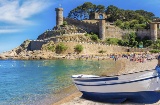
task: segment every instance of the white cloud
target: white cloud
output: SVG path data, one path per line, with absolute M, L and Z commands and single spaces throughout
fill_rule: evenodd
M 22 31 L 23 30 L 17 29 L 0 29 L 0 34 L 13 33 L 14 33 Z
M 33 22 L 28 20 L 34 15 L 41 12 L 48 7 L 52 5 L 51 4 L 50 0 L 22 0 L 24 1 L 16 0 L 0 0 L 0 21 L 5 23 L 20 24 L 30 24 Z
M 25 27 L 20 26 L 22 27 L 20 27 L 16 25 L 17 26 L 0 26 L 0 34 L 10 33 L 14 33 L 23 31 L 24 29 L 23 28 Z

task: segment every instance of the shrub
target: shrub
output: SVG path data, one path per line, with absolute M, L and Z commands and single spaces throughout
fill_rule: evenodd
M 77 46 L 76 44 L 75 48 L 74 46 L 75 52 L 79 53 L 83 51 L 83 46 L 78 44 Z
M 160 51 L 160 50 L 154 49 L 149 52 L 154 53 L 159 53 Z
M 153 41 L 151 40 L 144 40 L 144 46 L 147 47 L 152 45 L 153 43 Z
M 96 34 L 92 34 L 94 35 L 91 35 L 91 40 L 96 41 L 97 43 L 98 39 L 98 36 Z
M 109 38 L 105 40 L 106 44 L 110 44 L 117 45 L 119 41 L 119 39 L 115 38 Z
M 49 46 L 48 45 L 47 50 L 53 51 L 51 52 L 55 51 L 55 46 Z
M 100 49 L 99 53 L 103 53 L 102 54 L 106 52 L 107 51 L 101 50 Z
M 68 47 L 62 43 L 61 43 L 57 45 L 56 48 L 56 53 L 61 53 L 67 50 Z
M 64 26 L 68 25 L 67 21 L 64 21 L 63 23 L 63 27 Z

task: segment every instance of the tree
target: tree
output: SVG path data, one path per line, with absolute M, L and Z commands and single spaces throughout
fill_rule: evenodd
M 146 28 L 146 24 L 135 24 L 134 27 L 136 29 L 145 29 Z
M 115 21 L 114 25 L 115 23 L 115 25 L 120 27 L 121 25 L 122 27 L 122 21 L 120 20 L 116 20 L 118 21 Z
M 75 52 L 79 53 L 83 51 L 83 46 L 79 44 L 74 47 L 75 51 Z
M 117 20 L 119 16 L 120 11 L 118 7 L 111 5 L 109 6 L 108 6 L 106 10 L 106 14 L 110 15 L 109 16 L 108 21 L 113 22 Z
M 124 23 L 123 29 L 130 29 L 130 23 L 127 21 L 125 22 Z
M 153 41 L 151 40 L 145 40 L 143 41 L 144 47 L 148 47 L 152 45 L 153 43 Z
M 89 19 L 89 15 L 92 13 L 97 12 L 102 12 L 102 14 L 105 10 L 105 6 L 101 5 L 97 5 L 93 4 L 90 2 L 85 2 L 85 3 L 77 7 L 70 11 L 70 13 L 68 15 L 69 18 L 73 18 L 78 20 Z
M 139 23 L 138 20 L 132 20 L 130 23 L 130 28 L 134 28 L 135 30 L 135 25 Z
M 61 43 L 57 45 L 56 48 L 56 53 L 62 53 L 67 50 L 68 47 L 62 43 Z
M 145 17 L 146 18 L 151 19 L 155 16 L 152 12 L 148 12 L 143 10 L 136 10 L 135 12 Z
M 95 12 L 102 13 L 106 12 L 105 11 L 105 6 L 101 5 L 97 5 L 96 8 Z

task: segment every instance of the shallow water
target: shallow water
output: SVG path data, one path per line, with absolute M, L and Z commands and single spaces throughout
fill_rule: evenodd
M 48 105 L 60 99 L 64 96 L 72 93 L 76 89 L 71 89 L 65 93 L 59 92 L 61 90 L 72 85 L 71 75 L 78 74 L 92 74 L 99 75 L 102 73 L 107 71 L 110 72 L 111 68 L 115 67 L 115 63 L 111 61 L 93 61 L 71 60 L 40 60 L 36 61 L 10 60 L 0 60 L 0 105 Z

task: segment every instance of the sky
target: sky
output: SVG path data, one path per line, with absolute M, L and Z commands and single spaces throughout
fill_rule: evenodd
M 154 12 L 155 16 L 160 17 L 160 11 L 159 13 L 160 7 L 160 0 L 0 0 L 0 53 L 11 50 L 17 47 L 21 44 L 26 40 L 28 39 L 33 40 L 37 39 L 38 36 L 48 29 L 52 29 L 56 24 L 56 15 L 55 8 L 59 7 L 61 6 L 64 10 L 64 17 L 67 17 L 69 12 L 73 9 L 80 5 L 81 5 L 85 2 L 91 2 L 94 4 L 98 5 L 100 4 L 105 6 L 106 7 L 110 6 L 108 5 L 113 5 L 118 7 L 119 8 L 127 10 L 127 9 L 132 10 L 137 10 L 141 9 L 145 10 L 149 12 Z

